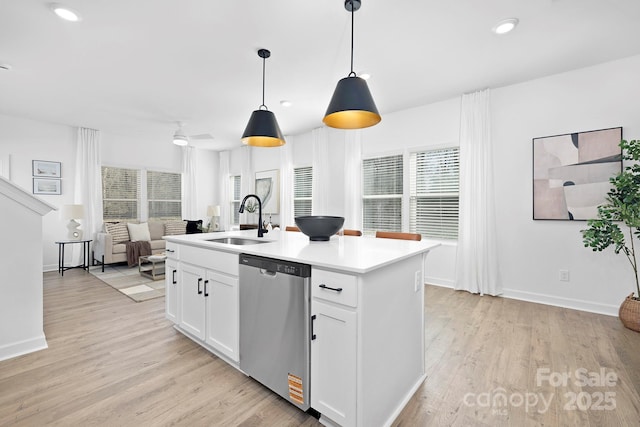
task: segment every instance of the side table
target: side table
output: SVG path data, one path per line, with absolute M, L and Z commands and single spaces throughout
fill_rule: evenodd
M 59 246 L 58 269 L 58 273 L 64 276 L 64 271 L 74 268 L 81 268 L 87 271 L 89 270 L 89 261 L 90 245 L 91 239 L 87 240 L 72 240 L 56 241 L 55 243 Z M 82 264 L 74 266 L 64 267 L 65 251 L 65 246 L 68 244 L 82 244 L 83 252 L 82 260 Z
M 166 255 L 149 255 L 145 256 L 140 256 L 138 264 L 139 268 L 139 272 L 141 276 L 149 278 L 155 281 L 161 279 L 165 277 L 165 265 Z M 149 263 L 151 264 L 149 267 Z

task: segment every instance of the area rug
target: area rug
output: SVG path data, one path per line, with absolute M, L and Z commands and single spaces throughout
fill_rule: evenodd
M 100 266 L 91 266 L 90 273 L 99 279 L 128 297 L 137 302 L 141 302 L 165 296 L 165 283 L 164 279 L 154 281 L 148 278 L 141 276 L 136 265 L 130 268 L 125 265 L 106 265 L 103 273 Z

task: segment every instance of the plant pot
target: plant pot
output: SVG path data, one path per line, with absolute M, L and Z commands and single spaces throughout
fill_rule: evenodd
M 635 331 L 640 332 L 640 299 L 635 298 L 633 293 L 627 296 L 620 307 L 619 312 L 619 317 L 624 326 L 630 329 Z

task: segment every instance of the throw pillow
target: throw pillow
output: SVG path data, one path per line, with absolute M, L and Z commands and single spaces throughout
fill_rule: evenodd
M 173 220 L 165 222 L 165 235 L 181 235 L 186 234 L 186 222 L 178 220 Z
M 121 222 L 115 223 L 105 223 L 105 228 L 106 232 L 110 234 L 112 237 L 113 244 L 116 244 L 128 241 L 130 240 L 129 235 L 128 229 L 126 224 Z
M 186 234 L 189 234 L 202 233 L 202 220 L 186 220 L 187 225 L 186 226 Z
M 165 232 L 165 228 L 164 221 L 159 221 L 155 220 L 153 221 L 149 221 L 148 224 L 151 240 L 162 240 L 162 236 L 164 236 Z
M 131 242 L 142 241 L 151 241 L 149 228 L 147 223 L 136 224 L 132 223 L 127 223 L 127 226 Z

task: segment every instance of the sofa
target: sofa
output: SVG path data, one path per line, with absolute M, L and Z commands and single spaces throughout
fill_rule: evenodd
M 173 220 L 159 221 L 153 220 L 141 223 L 135 222 L 105 222 L 101 231 L 96 234 L 93 246 L 93 265 L 101 264 L 104 272 L 104 265 L 127 262 L 127 242 L 134 241 L 148 241 L 151 249 L 151 254 L 160 254 L 165 252 L 166 245 L 163 236 L 168 235 L 202 233 L 202 220 Z

